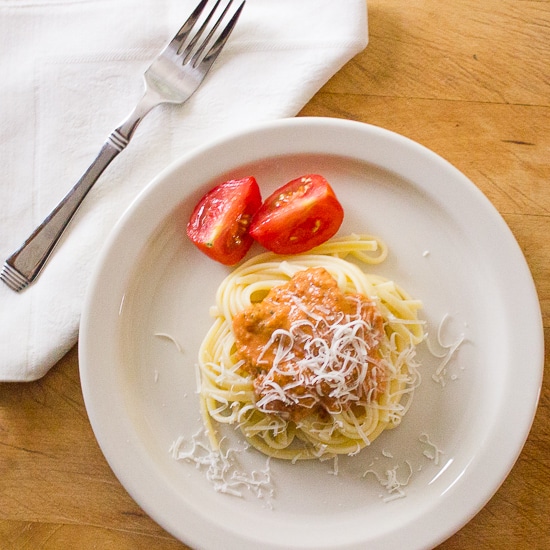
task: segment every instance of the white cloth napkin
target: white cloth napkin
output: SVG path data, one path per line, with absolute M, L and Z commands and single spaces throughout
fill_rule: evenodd
M 139 191 L 163 168 L 193 147 L 257 121 L 293 116 L 338 69 L 367 45 L 367 0 L 249 0 L 227 45 L 197 93 L 183 106 L 158 107 L 144 120 L 127 149 L 113 162 L 91 191 L 38 280 L 19 295 L 0 282 L 0 381 L 31 381 L 44 375 L 76 343 L 83 297 L 97 254 L 111 228 Z M 111 131 L 124 119 L 143 92 L 142 73 L 191 12 L 199 0 L 0 0 L 0 69 L 0 261 L 8 257 L 34 229 L 83 173 Z

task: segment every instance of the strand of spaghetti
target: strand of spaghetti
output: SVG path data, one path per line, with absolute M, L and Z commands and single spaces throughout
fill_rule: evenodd
M 199 367 L 201 375 L 201 406 L 206 428 L 214 448 L 218 448 L 213 422 L 237 425 L 251 445 L 267 455 L 292 461 L 356 453 L 386 430 L 397 425 L 410 406 L 413 391 L 420 380 L 414 360 L 415 347 L 423 338 L 423 324 L 417 317 L 422 302 L 414 299 L 394 283 L 379 276 L 364 273 L 357 264 L 346 260 L 350 257 L 365 264 L 381 263 L 387 256 L 387 247 L 379 238 L 361 235 L 352 235 L 330 241 L 305 254 L 293 256 L 278 256 L 271 253 L 262 254 L 244 263 L 227 276 L 218 288 L 215 305 L 211 309 L 214 321 L 201 346 L 199 353 Z M 344 293 L 364 296 L 372 300 L 382 315 L 386 340 L 380 344 L 381 360 L 374 363 L 385 367 L 388 379 L 378 398 L 371 390 L 366 403 L 358 403 L 344 410 L 321 414 L 314 412 L 295 422 L 258 408 L 252 375 L 243 370 L 236 355 L 236 343 L 231 320 L 253 304 L 261 302 L 272 289 L 288 282 L 297 272 L 323 266 Z M 342 391 L 341 382 L 358 366 L 353 354 L 361 352 L 354 339 L 358 324 L 352 324 L 340 332 L 338 338 L 347 337 L 353 350 L 351 357 L 345 354 L 347 369 L 338 375 L 340 381 L 333 391 Z M 284 386 L 272 385 L 279 398 L 286 398 L 285 391 L 299 386 L 299 380 Z M 316 353 L 333 354 L 330 348 L 320 342 L 312 342 L 311 347 Z M 332 384 L 336 374 L 324 373 L 320 367 L 318 383 Z M 323 318 L 309 311 L 310 321 L 303 326 L 313 326 Z M 290 349 L 279 348 L 279 361 L 286 357 Z M 364 377 L 367 370 L 361 369 L 359 376 Z M 271 339 L 274 343 L 279 337 L 276 333 Z M 316 365 L 320 358 L 310 365 Z

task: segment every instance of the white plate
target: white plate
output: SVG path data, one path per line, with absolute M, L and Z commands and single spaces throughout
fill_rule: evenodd
M 543 336 L 539 305 L 530 272 L 511 232 L 491 204 L 466 177 L 431 151 L 397 134 L 364 124 L 340 120 L 296 118 L 262 125 L 199 149 L 165 171 L 150 184 L 127 211 L 108 240 L 89 288 L 80 331 L 81 377 L 86 406 L 97 439 L 114 472 L 138 504 L 163 527 L 190 546 L 203 548 L 276 549 L 426 548 L 437 544 L 461 528 L 492 496 L 511 469 L 527 437 L 536 408 L 543 368 Z M 270 502 L 250 496 L 239 498 L 217 493 L 201 471 L 188 463 L 174 460 L 167 449 L 179 435 L 189 439 L 201 426 L 194 372 L 198 346 L 210 324 L 208 313 L 217 287 L 229 269 L 204 257 L 185 238 L 184 227 L 192 208 L 204 192 L 224 179 L 255 175 L 265 196 L 276 187 L 310 171 L 321 173 L 331 182 L 345 209 L 345 220 L 340 233 L 365 232 L 378 235 L 388 243 L 391 256 L 377 271 L 397 281 L 423 302 L 431 340 L 445 315 L 443 338 L 449 343 L 463 333 L 466 339 L 448 365 L 444 386 L 431 379 L 439 363 L 424 347 L 421 351 L 423 381 L 400 428 L 387 432 L 357 456 L 341 458 L 337 476 L 332 462 L 270 463 L 276 497 Z M 402 480 L 408 472 L 407 460 L 413 470 L 403 498 L 385 503 L 386 492 L 373 475 L 362 476 L 370 468 L 381 474 L 397 465 Z M 265 464 L 257 452 L 248 450 L 239 459 L 248 471 Z M 427 435 L 442 453 L 438 463 L 429 457 L 431 448 L 420 440 Z M 181 344 L 182 352 L 156 333 L 170 334 Z

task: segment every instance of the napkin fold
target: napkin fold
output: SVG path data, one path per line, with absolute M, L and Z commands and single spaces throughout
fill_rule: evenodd
M 365 0 L 248 0 L 229 42 L 198 91 L 184 105 L 158 107 L 143 121 L 127 149 L 116 158 L 91 191 L 38 280 L 19 295 L 0 282 L 0 381 L 30 381 L 40 378 L 76 343 L 84 294 L 99 251 L 113 225 L 143 187 L 168 164 L 198 145 L 256 122 L 294 116 L 312 96 L 346 62 L 367 46 L 367 9 Z M 109 133 L 127 116 L 143 92 L 142 73 L 191 12 L 199 0 L 0 0 L 1 71 L 0 96 L 0 260 L 4 260 L 19 246 L 80 177 L 96 155 Z

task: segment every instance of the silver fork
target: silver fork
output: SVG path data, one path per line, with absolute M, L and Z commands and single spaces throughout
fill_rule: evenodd
M 151 110 L 162 103 L 182 104 L 196 91 L 225 44 L 237 22 L 245 3 L 243 0 L 224 27 L 218 31 L 234 0 L 229 0 L 219 16 L 215 19 L 215 14 L 222 0 L 217 0 L 196 31 L 192 32 L 210 0 L 201 0 L 195 9 L 171 41 L 154 61 L 144 74 L 145 93 L 129 116 L 110 134 L 96 158 L 80 179 L 55 208 L 24 242 L 21 247 L 6 260 L 0 273 L 0 279 L 14 291 L 19 292 L 30 284 L 37 277 L 78 208 L 91 188 L 109 164 L 128 144 L 138 125 Z

